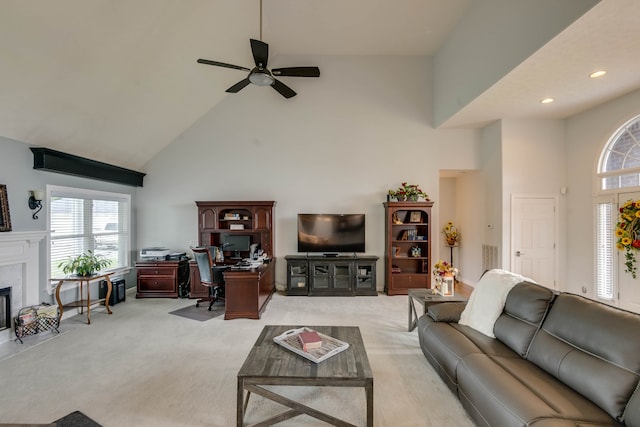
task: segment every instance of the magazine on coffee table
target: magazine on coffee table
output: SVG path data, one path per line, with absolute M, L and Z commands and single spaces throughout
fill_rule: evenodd
M 316 331 L 322 340 L 322 344 L 320 348 L 315 348 L 304 351 L 298 336 L 301 332 L 309 332 L 314 330 L 304 327 L 286 331 L 280 335 L 273 338 L 274 342 L 316 363 L 321 362 L 349 348 L 349 344 L 335 338 L 326 335 Z

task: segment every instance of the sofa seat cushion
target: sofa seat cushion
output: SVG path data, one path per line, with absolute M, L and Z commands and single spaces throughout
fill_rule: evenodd
M 566 425 L 607 425 L 616 426 L 620 425 L 604 411 L 594 404 L 538 367 L 521 358 L 493 356 L 478 353 L 465 356 L 458 365 L 457 374 L 459 386 L 459 396 L 462 403 L 479 425 L 495 426 Z
M 489 337 L 467 326 L 460 325 L 456 323 L 437 322 L 427 315 L 423 315 L 418 320 L 418 335 L 421 348 L 425 356 L 441 377 L 454 392 L 457 390 L 457 376 L 456 371 L 459 362 L 464 356 L 475 353 L 483 353 L 505 357 L 519 357 L 516 353 L 496 339 Z
M 627 312 L 573 294 L 561 294 L 557 298 L 542 325 L 541 329 L 533 340 L 527 359 L 572 388 L 587 397 L 616 419 L 631 425 L 640 422 L 631 410 L 627 409 L 628 402 L 638 386 L 640 374 L 640 315 Z

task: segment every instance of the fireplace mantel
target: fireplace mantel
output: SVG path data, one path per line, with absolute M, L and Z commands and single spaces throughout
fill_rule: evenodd
M 7 266 L 17 264 L 24 264 L 25 266 L 23 270 L 24 274 L 22 286 L 22 306 L 37 304 L 39 299 L 39 293 L 40 289 L 39 282 L 39 242 L 46 237 L 49 233 L 48 231 L 12 231 L 0 233 L 0 266 Z

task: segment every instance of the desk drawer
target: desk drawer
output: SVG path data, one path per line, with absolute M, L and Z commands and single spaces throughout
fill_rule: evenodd
M 399 274 L 397 275 L 393 275 L 393 282 L 394 288 L 399 289 L 427 288 L 427 274 Z
M 138 277 L 149 276 L 162 276 L 175 277 L 176 269 L 171 267 L 149 267 L 145 268 L 138 268 Z
M 177 284 L 173 278 L 165 278 L 157 277 L 159 278 L 147 277 L 139 277 L 138 282 L 138 291 L 141 292 L 149 291 L 158 292 L 166 291 L 167 292 L 176 292 L 175 285 Z

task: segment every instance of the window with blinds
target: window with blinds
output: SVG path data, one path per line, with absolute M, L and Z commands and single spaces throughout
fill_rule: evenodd
M 614 300 L 614 219 L 614 203 L 610 201 L 600 201 L 596 203 L 595 221 L 596 219 L 595 254 L 595 263 L 596 297 L 601 299 L 610 300 Z
M 62 270 L 58 265 L 69 257 L 73 257 L 91 250 L 96 254 L 102 255 L 112 262 L 105 270 L 114 270 L 129 267 L 130 227 L 130 195 L 72 188 L 48 186 L 49 229 L 51 230 L 49 259 L 50 263 L 50 273 L 49 277 L 53 278 L 65 276 Z

